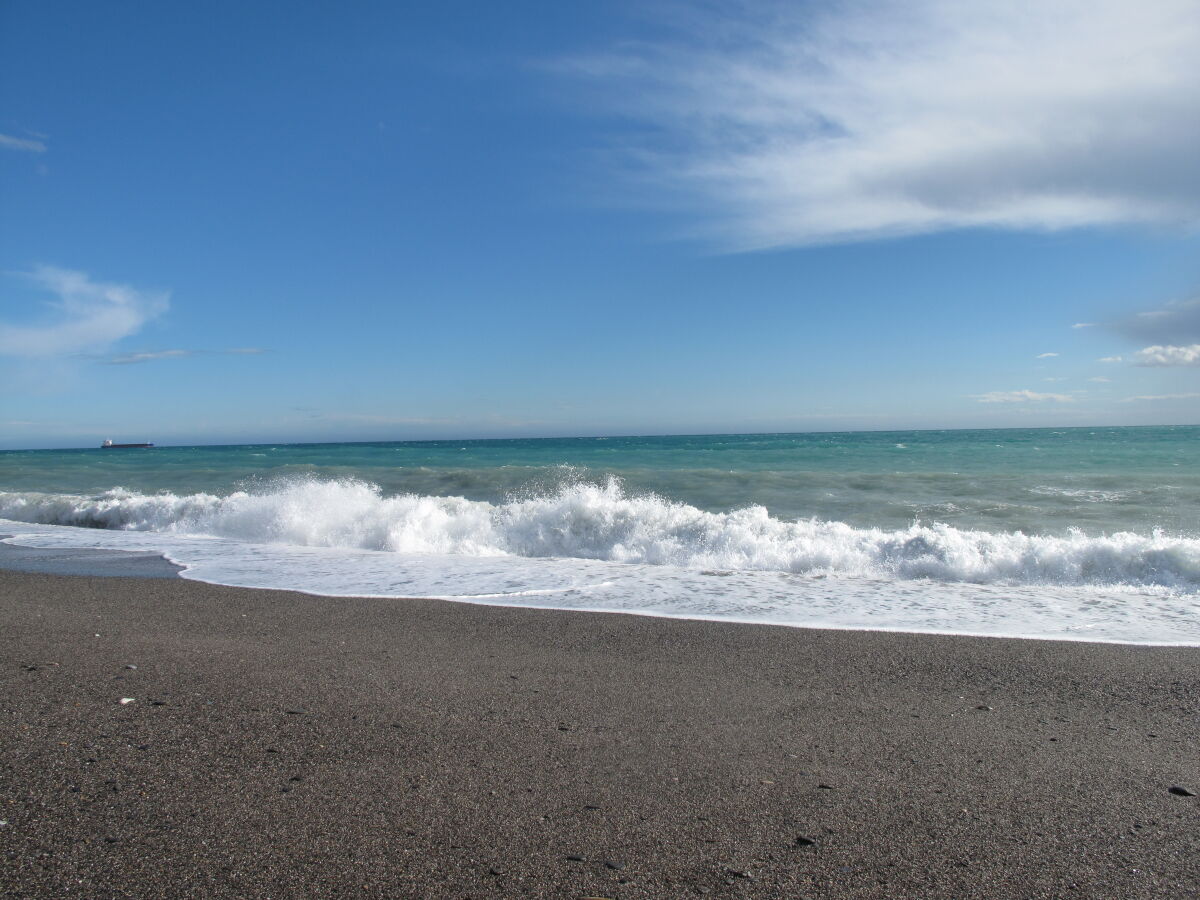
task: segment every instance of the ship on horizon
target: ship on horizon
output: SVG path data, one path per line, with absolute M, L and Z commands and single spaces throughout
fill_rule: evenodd
M 154 443 L 115 443 L 110 439 L 105 439 L 101 445 L 101 449 L 123 449 L 150 448 L 154 447 Z

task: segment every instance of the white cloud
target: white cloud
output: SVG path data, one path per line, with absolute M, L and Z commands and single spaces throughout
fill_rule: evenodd
M 51 322 L 31 325 L 0 322 L 0 354 L 27 357 L 47 357 L 101 350 L 121 339 L 136 333 L 149 321 L 166 311 L 170 295 L 165 292 L 146 292 L 124 285 L 92 281 L 86 273 L 39 265 L 32 272 L 24 273 L 29 280 L 53 295 L 54 299 L 46 303 L 55 311 Z
M 1154 345 L 1142 349 L 1136 352 L 1131 359 L 1136 366 L 1149 367 L 1200 366 L 1200 343 L 1187 346 Z
M 1040 393 L 1027 390 L 1019 390 L 1015 391 L 995 391 L 979 395 L 973 395 L 972 399 L 982 403 L 1003 403 L 1044 402 L 1048 401 L 1059 402 L 1073 402 L 1075 398 L 1068 395 L 1052 393 Z
M 1089 323 L 1081 322 L 1079 323 L 1074 323 L 1070 328 L 1077 329 L 1081 329 L 1086 328 L 1095 327 L 1096 323 Z
M 1125 360 L 1121 355 L 1107 357 L 1100 358 L 1096 361 L 1103 363 L 1110 364 L 1119 363 Z
M 1101 376 L 1097 376 L 1088 379 L 1089 382 L 1102 383 L 1110 383 L 1111 379 L 1107 377 Z
M 1055 352 L 1048 352 L 1037 355 L 1036 359 L 1041 359 L 1057 357 L 1060 355 Z
M 38 153 L 42 153 L 46 151 L 47 147 L 44 141 L 40 140 L 25 138 L 20 138 L 0 133 L 0 147 L 21 151 Z
M 1200 144 L 1200 21 L 1194 0 L 1043 0 L 1037 3 L 1006 0 L 861 0 L 797 4 L 765 0 L 696 10 L 675 22 L 674 37 L 652 43 L 631 43 L 612 53 L 568 60 L 558 68 L 602 86 L 618 112 L 646 129 L 630 158 L 638 173 L 707 221 L 706 234 L 738 249 L 814 244 L 974 227 L 1054 229 L 1103 224 L 1148 223 L 1190 224 L 1200 221 L 1200 182 L 1195 177 L 1194 148 Z
M 1200 398 L 1200 393 L 1180 393 L 1176 394 L 1150 395 L 1135 396 L 1124 398 L 1119 402 L 1169 401 L 1174 400 L 1193 399 Z

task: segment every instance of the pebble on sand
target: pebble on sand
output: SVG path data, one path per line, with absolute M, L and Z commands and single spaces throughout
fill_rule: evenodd
M 1179 796 L 1192 797 L 1197 795 L 1194 792 L 1180 785 L 1174 785 L 1169 788 L 1169 793 Z

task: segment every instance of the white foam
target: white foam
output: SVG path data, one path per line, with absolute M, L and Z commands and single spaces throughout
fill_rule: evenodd
M 213 536 L 257 543 L 470 556 L 561 557 L 696 568 L 862 576 L 996 584 L 1159 586 L 1189 592 L 1200 590 L 1200 540 L 1154 533 L 1035 535 L 962 529 L 942 524 L 914 524 L 904 529 L 861 528 L 816 519 L 790 522 L 774 518 L 760 505 L 717 514 L 652 495 L 628 496 L 614 479 L 605 484 L 572 483 L 552 493 L 493 504 L 455 497 L 383 496 L 377 487 L 352 479 L 331 481 L 307 478 L 274 482 L 254 492 L 240 491 L 223 497 L 207 494 L 141 494 L 115 489 L 94 497 L 30 493 L 0 493 L 0 517 L 31 523 Z
M 628 496 L 615 481 L 602 485 L 574 483 L 546 495 L 517 497 L 500 504 L 427 496 L 386 496 L 363 482 L 298 479 L 227 495 L 145 495 L 116 489 L 94 497 L 0 492 L 0 527 L 23 545 L 158 551 L 186 568 L 185 577 L 224 584 L 292 589 L 333 596 L 435 596 L 479 602 L 817 626 L 1200 645 L 1200 540 L 1163 534 L 1043 535 L 967 530 L 935 524 L 888 530 L 814 520 L 783 522 L 758 506 L 716 514 L 651 495 Z

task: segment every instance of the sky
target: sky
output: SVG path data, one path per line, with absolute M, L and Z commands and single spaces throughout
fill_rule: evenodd
M 1200 11 L 1192 0 L 714 2 L 205 3 L 0 0 L 0 448 L 95 446 L 105 438 L 163 444 L 1200 423 Z

